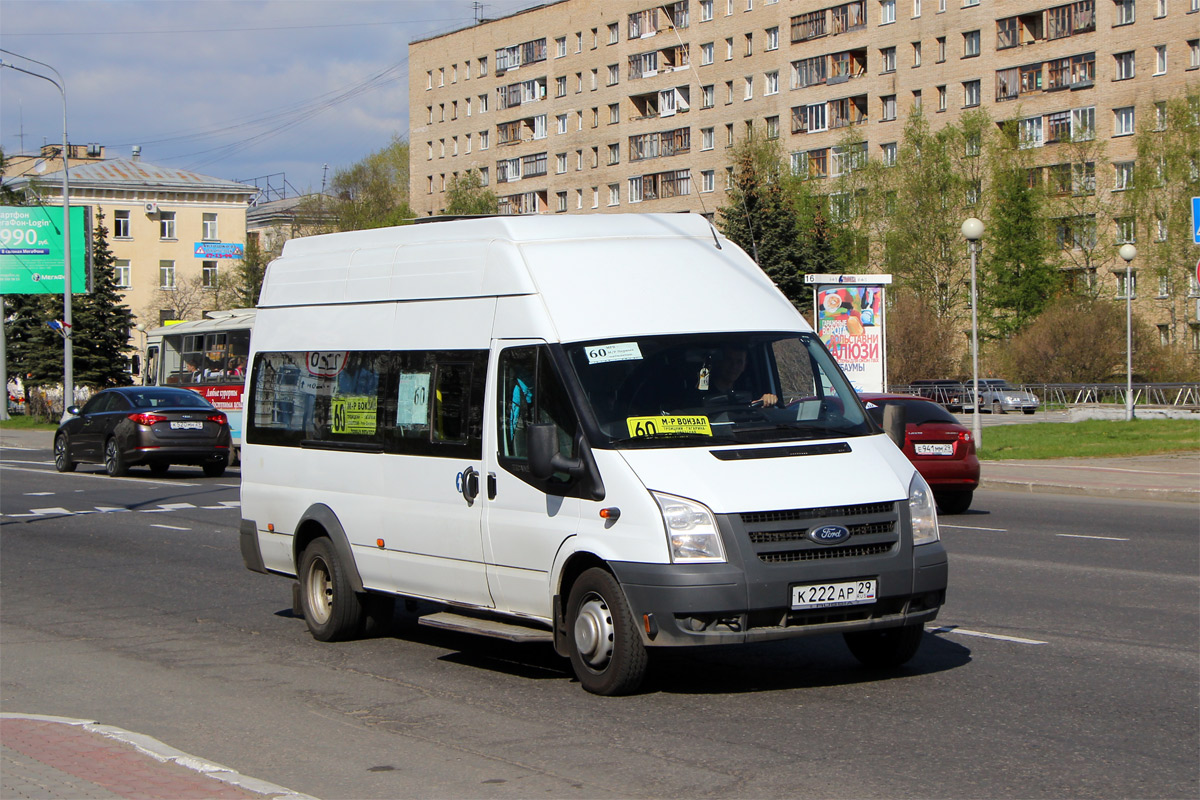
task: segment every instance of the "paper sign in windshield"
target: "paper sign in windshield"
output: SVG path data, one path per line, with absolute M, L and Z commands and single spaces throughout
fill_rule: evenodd
M 376 431 L 377 396 L 334 396 L 331 401 L 331 413 L 332 419 L 331 432 L 335 434 L 343 434 L 374 435 Z
M 630 437 L 634 437 L 687 434 L 712 436 L 711 427 L 707 416 L 688 416 L 677 415 L 669 416 L 628 417 L 627 422 Z
M 642 355 L 637 342 L 628 342 L 624 343 L 613 343 L 586 347 L 586 354 L 589 364 L 595 364 L 629 360 L 642 360 Z

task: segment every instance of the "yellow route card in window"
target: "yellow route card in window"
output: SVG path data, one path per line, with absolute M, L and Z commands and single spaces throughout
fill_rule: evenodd
M 376 432 L 377 398 L 373 396 L 334 396 L 331 400 L 331 433 L 342 434 L 372 435 Z
M 711 426 L 706 416 L 667 415 L 661 416 L 629 417 L 627 423 L 630 436 L 634 437 L 679 434 L 688 434 L 712 436 Z

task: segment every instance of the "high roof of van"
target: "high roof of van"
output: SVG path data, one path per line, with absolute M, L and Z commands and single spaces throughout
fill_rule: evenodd
M 713 315 L 714 330 L 805 327 L 795 310 L 760 269 L 738 246 L 723 237 L 704 217 L 694 214 L 606 214 L 602 215 L 502 216 L 438 222 L 300 238 L 286 242 L 282 255 L 267 268 L 258 308 L 537 295 L 564 337 L 569 327 L 584 335 L 584 326 L 565 324 L 573 315 L 609 314 L 628 318 Z

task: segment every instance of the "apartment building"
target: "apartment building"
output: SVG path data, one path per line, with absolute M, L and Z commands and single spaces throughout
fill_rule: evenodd
M 214 291 L 230 275 L 245 251 L 247 207 L 258 192 L 257 187 L 187 171 L 150 164 L 141 159 L 140 148 L 135 146 L 129 158 L 109 158 L 101 145 L 88 145 L 77 154 L 71 144 L 68 179 L 72 205 L 90 206 L 103 214 L 123 301 L 135 315 L 135 322 L 152 328 L 180 315 L 179 304 L 170 302 L 173 292 Z M 41 158 L 21 160 L 6 183 L 16 190 L 34 194 L 44 205 L 62 205 L 61 147 L 47 146 Z M 216 306 L 204 306 L 199 312 Z
M 780 141 L 795 173 L 829 184 L 864 156 L 894 161 L 909 112 L 919 105 L 935 129 L 981 107 L 997 122 L 1016 120 L 1023 145 L 1036 150 L 1048 180 L 1111 194 L 1127 187 L 1136 155 L 1134 133 L 1159 124 L 1166 100 L 1200 90 L 1200 0 L 679 0 L 675 2 L 563 0 L 410 44 L 411 204 L 418 214 L 435 215 L 445 209 L 446 188 L 454 177 L 475 168 L 498 196 L 503 214 L 696 211 L 711 216 L 725 201 L 729 149 L 750 131 Z M 1200 287 L 1193 278 L 1184 301 L 1165 295 L 1161 276 L 1158 291 L 1135 291 L 1139 308 L 1158 327 L 1163 344 L 1185 338 L 1200 353 Z M 1103 142 L 1102 162 L 1073 166 L 1058 143 L 1083 138 Z M 1126 290 L 1119 260 L 1102 274 L 1082 275 L 1119 299 Z M 1112 226 L 1118 239 L 1129 220 L 1086 220 L 1085 237 Z M 1081 234 L 1072 219 L 1057 225 L 1065 249 Z M 849 132 L 859 141 L 845 148 Z
M 966 109 L 985 108 L 996 121 L 1018 118 L 1022 137 L 1037 148 L 1089 131 L 1107 141 L 1106 156 L 1117 166 L 1134 158 L 1132 134 L 1148 123 L 1145 109 L 1200 84 L 1200 0 L 853 0 L 839 3 L 792 0 L 683 0 L 662 4 L 636 0 L 603 3 L 564 0 L 410 44 L 411 204 L 422 215 L 442 211 L 449 180 L 469 169 L 479 169 L 508 214 L 687 210 L 710 214 L 723 202 L 728 149 L 752 128 L 781 141 L 794 169 L 817 179 L 834 177 L 861 153 L 893 159 L 908 112 L 919 104 L 935 127 L 957 119 Z M 858 152 L 842 153 L 839 147 L 851 125 L 862 133 Z

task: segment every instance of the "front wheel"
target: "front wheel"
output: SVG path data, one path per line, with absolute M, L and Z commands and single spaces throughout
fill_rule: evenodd
M 636 690 L 644 678 L 648 659 L 645 647 L 636 628 L 626 599 L 615 578 L 603 568 L 591 568 L 584 572 L 572 587 L 567 604 L 567 621 L 570 657 L 573 669 L 584 689 L 594 694 L 610 696 L 628 694 Z
M 69 443 L 65 434 L 61 434 L 55 438 L 54 447 L 54 461 L 56 470 L 63 473 L 75 471 L 77 463 L 71 460 Z
M 108 475 L 114 477 L 119 477 L 127 474 L 128 467 L 115 437 L 108 439 L 105 446 L 105 468 Z
M 873 668 L 893 668 L 903 665 L 914 656 L 923 638 L 923 624 L 892 628 L 844 633 L 844 639 L 852 654 L 865 666 Z
M 313 540 L 305 549 L 300 561 L 300 598 L 302 611 L 309 629 L 315 639 L 328 642 L 356 638 L 363 630 L 366 615 L 360 597 L 354 592 L 344 566 L 341 562 L 330 539 L 324 537 Z
M 1027 415 L 1032 415 L 1035 413 L 1036 409 L 1034 408 L 1024 408 L 1023 413 Z

